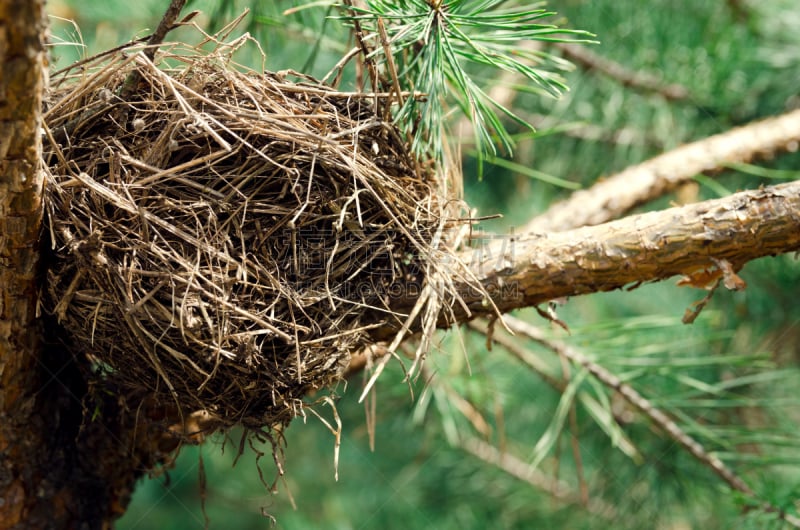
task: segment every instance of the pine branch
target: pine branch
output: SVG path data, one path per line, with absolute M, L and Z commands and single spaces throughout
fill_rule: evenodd
M 703 446 L 686 433 L 662 411 L 655 407 L 632 387 L 604 368 L 588 359 L 583 353 L 562 342 L 549 339 L 536 327 L 526 322 L 511 316 L 503 316 L 506 323 L 515 334 L 529 338 L 573 363 L 586 369 L 608 388 L 617 392 L 629 403 L 641 412 L 702 463 L 711 469 L 733 489 L 751 496 L 755 493 L 744 481 L 715 456 L 707 452 Z
M 472 269 L 501 311 L 534 305 L 562 297 L 619 289 L 627 285 L 660 280 L 705 269 L 721 269 L 720 263 L 730 262 L 732 271 L 737 271 L 747 262 L 760 257 L 800 250 L 800 180 L 781 185 L 738 193 L 725 198 L 633 216 L 601 225 L 545 235 L 530 234 L 496 243 L 472 264 Z M 464 302 L 476 313 L 487 313 L 488 309 L 481 295 L 467 285 L 462 289 Z
M 465 252 L 461 257 L 484 289 L 476 289 L 474 280 L 461 280 L 457 287 L 462 302 L 453 306 L 455 320 L 464 321 L 477 316 L 506 312 L 517 308 L 534 306 L 558 298 L 619 289 L 629 285 L 662 280 L 678 275 L 693 277 L 698 271 L 707 270 L 710 277 L 722 278 L 734 285 L 738 283 L 732 275 L 749 261 L 762 257 L 792 252 L 800 249 L 800 180 L 780 185 L 738 193 L 725 198 L 633 216 L 601 225 L 548 234 L 529 234 L 499 238 L 489 246 Z M 416 289 L 408 288 L 409 295 L 391 299 L 391 309 L 407 313 L 414 306 Z M 375 332 L 376 339 L 391 335 L 391 324 Z M 484 291 L 492 297 L 491 303 L 485 297 Z
M 753 123 L 685 145 L 602 180 L 588 189 L 575 192 L 566 200 L 554 205 L 523 227 L 520 232 L 548 232 L 566 230 L 582 226 L 599 224 L 617 218 L 637 206 L 660 196 L 701 173 L 718 170 L 732 163 L 746 162 L 759 157 L 767 157 L 779 151 L 797 149 L 800 138 L 800 109 L 782 115 Z
M 449 109 L 454 103 L 470 121 L 479 162 L 486 155 L 500 150 L 510 152 L 513 141 L 500 118 L 501 114 L 521 122 L 513 112 L 496 101 L 476 82 L 471 73 L 474 66 L 486 67 L 502 72 L 513 72 L 525 78 L 531 87 L 554 96 L 561 94 L 567 88 L 557 72 L 569 66 L 567 62 L 545 51 L 531 51 L 518 45 L 523 41 L 578 41 L 593 36 L 585 32 L 559 28 L 546 22 L 553 14 L 536 5 L 509 6 L 501 0 L 489 0 L 477 3 L 452 0 L 400 3 L 383 0 L 373 0 L 362 6 L 348 4 L 344 18 L 354 27 L 362 42 L 368 40 L 377 43 L 373 51 L 364 50 L 364 56 L 374 59 L 376 65 L 397 72 L 395 91 L 414 89 L 428 94 L 424 101 L 408 99 L 397 109 L 396 120 L 412 138 L 412 150 L 444 161 L 445 123 Z
M 523 344 L 516 340 L 507 333 L 494 333 L 491 327 L 486 325 L 486 319 L 480 319 L 469 322 L 468 327 L 486 336 L 488 342 L 498 344 L 552 388 L 562 394 L 566 391 L 569 381 L 562 381 L 549 374 L 543 360 Z M 612 429 L 613 433 L 603 427 L 602 422 L 597 422 L 615 442 L 615 446 L 637 463 L 644 461 L 639 450 L 621 430 Z M 578 397 L 584 404 L 599 410 L 605 408 L 595 398 L 587 394 L 579 393 Z
M 539 490 L 546 492 L 554 498 L 565 503 L 582 505 L 592 514 L 599 516 L 606 520 L 613 520 L 618 515 L 615 507 L 600 499 L 590 498 L 587 503 L 583 503 L 580 494 L 574 491 L 566 484 L 558 479 L 549 477 L 523 460 L 508 452 L 500 450 L 490 444 L 475 437 L 463 437 L 458 442 L 459 446 L 465 451 L 482 460 L 497 467 L 512 476 L 529 484 Z
M 679 427 L 675 422 L 632 387 L 604 368 L 590 360 L 581 352 L 562 342 L 549 339 L 535 326 L 511 316 L 504 316 L 507 325 L 514 333 L 539 343 L 575 364 L 584 368 L 603 384 L 618 393 L 624 399 L 646 416 L 672 439 L 704 465 L 710 469 L 734 490 L 751 497 L 758 497 L 747 483 L 717 457 L 709 452 L 697 441 Z M 767 512 L 778 513 L 780 518 L 795 527 L 800 528 L 800 520 L 765 502 L 761 508 Z
M 566 43 L 556 43 L 555 47 L 562 51 L 566 58 L 590 71 L 594 70 L 618 82 L 622 85 L 636 90 L 655 93 L 670 101 L 686 100 L 690 95 L 688 89 L 681 85 L 664 83 L 660 78 L 650 73 L 633 71 L 622 65 L 606 58 L 582 46 Z

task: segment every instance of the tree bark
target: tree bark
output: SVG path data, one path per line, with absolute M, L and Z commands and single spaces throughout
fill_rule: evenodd
M 41 141 L 40 137 L 42 96 L 45 83 L 44 1 L 11 0 L 0 3 L 0 140 L 0 270 L 0 456 L 0 528 L 13 528 L 20 524 L 36 503 L 37 487 L 43 478 L 30 462 L 38 460 L 45 428 L 45 419 L 38 416 L 36 395 L 43 383 L 39 362 L 41 329 L 35 324 L 36 275 L 39 256 L 38 245 L 42 213 Z
M 42 100 L 47 81 L 44 37 L 46 25 L 43 0 L 0 0 L 0 530 L 23 529 L 107 528 L 123 512 L 136 480 L 162 460 L 176 444 L 153 431 L 158 421 L 147 408 L 139 415 L 124 409 L 111 392 L 106 402 L 90 402 L 87 384 L 74 360 L 57 342 L 46 340 L 49 328 L 37 319 L 43 176 L 41 156 Z M 149 415 L 147 420 L 136 426 L 136 419 Z
M 728 197 L 629 217 L 596 226 L 588 226 L 566 232 L 513 234 L 494 236 L 484 244 L 463 252 L 461 258 L 468 265 L 471 279 L 455 283 L 460 299 L 440 315 L 438 324 L 443 327 L 485 316 L 491 317 L 514 310 L 572 296 L 625 288 L 632 289 L 643 283 L 659 281 L 678 275 L 685 275 L 679 284 L 708 289 L 716 288 L 717 282 L 731 289 L 743 289 L 747 284 L 735 274 L 751 260 L 800 250 L 800 180 L 786 184 L 738 193 Z M 409 314 L 417 301 L 415 294 L 420 292 L 420 285 L 408 285 L 403 291 L 410 294 L 391 299 L 390 308 L 399 314 Z M 376 341 L 390 340 L 401 324 L 395 320 L 375 329 L 371 334 Z M 410 333 L 421 331 L 421 323 L 418 319 L 407 326 Z
M 702 277 L 708 282 L 718 279 L 737 287 L 741 286 L 735 274 L 746 262 L 762 257 L 800 250 L 800 180 L 781 185 L 738 193 L 725 198 L 630 217 L 596 226 L 589 226 L 570 231 L 541 234 L 533 233 L 504 237 L 483 248 L 474 249 L 465 259 L 471 262 L 471 270 L 489 294 L 495 307 L 503 312 L 564 297 L 623 288 L 627 285 L 661 280 L 677 275 L 687 275 L 686 283 L 700 287 Z M 494 308 L 480 291 L 465 282 L 460 287 L 462 298 L 474 316 L 492 314 Z

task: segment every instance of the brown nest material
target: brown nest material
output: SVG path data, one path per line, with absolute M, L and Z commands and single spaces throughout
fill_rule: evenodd
M 390 298 L 413 285 L 428 293 L 415 309 L 431 330 L 449 290 L 444 279 L 456 260 L 441 241 L 446 221 L 434 174 L 416 161 L 395 129 L 374 114 L 374 97 L 341 93 L 308 80 L 290 83 L 283 75 L 243 72 L 230 67 L 222 53 L 185 55 L 172 49 L 157 67 L 140 52 L 128 49 L 66 71 L 53 81 L 46 114 L 47 222 L 54 254 L 47 267 L 46 310 L 60 321 L 72 351 L 91 360 L 92 373 L 125 394 L 177 405 L 182 412 L 206 411 L 223 427 L 239 424 L 255 428 L 284 424 L 301 412 L 303 395 L 338 381 L 352 354 L 370 343 L 370 331 L 389 322 L 399 330 L 407 317 L 390 311 Z

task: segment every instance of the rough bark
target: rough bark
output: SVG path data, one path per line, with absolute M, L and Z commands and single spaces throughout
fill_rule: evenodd
M 564 297 L 623 288 L 628 285 L 661 280 L 677 275 L 688 275 L 687 284 L 698 285 L 702 278 L 737 283 L 737 279 L 731 276 L 747 262 L 756 258 L 800 250 L 800 180 L 786 184 L 738 193 L 725 198 L 629 217 L 609 223 L 569 231 L 544 234 L 531 233 L 501 239 L 482 249 L 473 250 L 470 259 L 472 271 L 492 297 L 492 302 L 502 312 L 533 305 Z M 465 283 L 461 287 L 462 298 L 474 316 L 490 314 L 494 309 L 480 292 Z
M 42 479 L 29 463 L 38 460 L 45 419 L 37 417 L 36 393 L 44 382 L 39 368 L 40 330 L 35 324 L 36 272 L 39 255 L 37 246 L 42 214 L 41 204 L 42 174 L 40 170 L 41 148 L 39 133 L 41 122 L 41 101 L 45 79 L 45 51 L 42 39 L 44 22 L 44 2 L 19 0 L 0 2 L 0 151 L 0 454 L 0 528 L 13 528 L 26 516 L 35 501 L 38 482 Z
M 136 436 L 136 419 L 153 412 L 146 411 L 138 416 L 121 408 L 111 393 L 106 403 L 89 402 L 87 385 L 73 359 L 56 343 L 46 340 L 50 329 L 36 318 L 43 179 L 41 168 L 41 103 L 46 84 L 45 19 L 43 0 L 0 0 L 0 530 L 21 529 L 105 528 L 122 513 L 138 476 L 155 466 L 175 444 L 163 446 L 164 438 L 141 428 L 158 417 L 142 423 Z
M 602 180 L 591 187 L 574 193 L 567 199 L 553 205 L 545 212 L 523 227 L 521 232 L 543 232 L 558 231 L 603 223 L 618 218 L 636 207 L 668 192 L 700 173 L 722 169 L 729 164 L 748 161 L 760 156 L 768 156 L 783 150 L 796 151 L 800 140 L 800 109 L 779 116 L 756 122 L 682 146 Z

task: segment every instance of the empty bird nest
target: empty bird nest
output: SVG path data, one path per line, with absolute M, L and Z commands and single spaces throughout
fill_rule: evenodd
M 45 310 L 59 321 L 66 345 L 90 367 L 91 375 L 112 383 L 120 392 L 178 406 L 183 413 L 203 411 L 223 427 L 239 424 L 255 428 L 285 424 L 302 411 L 304 395 L 340 380 L 352 355 L 370 344 L 375 329 L 400 328 L 412 319 L 393 308 L 393 298 L 411 296 L 410 287 L 425 294 L 414 309 L 415 329 L 431 329 L 455 295 L 446 285 L 460 267 L 446 240 L 453 223 L 451 201 L 441 195 L 437 169 L 411 154 L 402 135 L 375 112 L 375 96 L 337 91 L 300 76 L 255 73 L 232 67 L 225 49 L 204 53 L 176 46 L 160 48 L 157 66 L 136 48 L 110 53 L 53 76 L 45 113 L 46 227 L 52 256 L 47 260 Z

